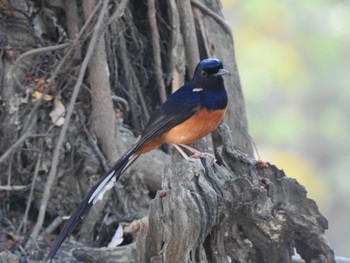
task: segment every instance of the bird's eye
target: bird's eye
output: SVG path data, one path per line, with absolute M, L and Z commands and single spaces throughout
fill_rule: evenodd
M 202 69 L 201 76 L 203 77 L 207 77 L 208 75 L 208 73 L 203 70 Z

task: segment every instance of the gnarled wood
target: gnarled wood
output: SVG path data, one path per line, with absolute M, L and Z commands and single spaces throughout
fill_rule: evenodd
M 336 262 L 333 252 L 324 236 L 324 232 L 328 227 L 327 221 L 320 213 L 314 201 L 308 198 L 305 188 L 294 179 L 286 177 L 285 173 L 270 163 L 265 169 L 256 161 L 234 148 L 228 126 L 222 124 L 218 133 L 225 143 L 216 150 L 218 164 L 209 159 L 202 159 L 192 164 L 174 156 L 172 165 L 168 166 L 163 177 L 162 188 L 150 205 L 148 231 L 145 233 L 140 231 L 132 251 L 129 244 L 122 253 L 123 247 L 118 248 L 104 257 L 98 252 L 95 261 L 113 262 L 109 256 L 119 254 L 129 258 L 130 262 L 160 262 L 164 263 L 187 262 L 240 262 L 285 263 L 292 262 L 292 256 L 296 250 L 306 262 Z

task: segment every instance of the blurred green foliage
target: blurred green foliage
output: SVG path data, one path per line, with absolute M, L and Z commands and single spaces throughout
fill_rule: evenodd
M 286 171 L 288 176 L 297 178 L 307 189 L 310 197 L 315 199 L 324 215 L 329 219 L 330 230 L 326 233 L 337 255 L 350 257 L 350 201 L 350 137 L 350 2 L 333 0 L 308 0 L 302 1 L 280 0 L 259 1 L 259 0 L 242 1 L 223 0 L 224 12 L 226 19 L 232 27 L 234 37 L 236 57 L 246 102 L 250 131 L 259 151 L 261 158 L 275 164 Z

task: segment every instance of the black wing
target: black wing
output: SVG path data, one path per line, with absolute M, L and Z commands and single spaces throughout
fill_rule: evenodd
M 154 113 L 146 125 L 140 139 L 135 146 L 135 151 L 139 149 L 146 144 L 162 134 L 193 116 L 200 107 L 200 99 L 199 95 L 192 92 L 193 88 L 188 84 L 180 89 L 176 92 L 172 94 L 164 104 L 156 111 Z

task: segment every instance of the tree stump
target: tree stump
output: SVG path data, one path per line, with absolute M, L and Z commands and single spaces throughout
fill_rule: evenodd
M 99 253 L 96 262 L 101 261 L 101 254 L 106 262 L 116 262 L 117 258 L 124 259 L 120 262 L 160 262 L 164 263 L 211 262 L 262 262 L 266 263 L 291 262 L 295 250 L 307 262 L 335 262 L 334 254 L 323 234 L 328 225 L 326 218 L 321 215 L 315 202 L 307 197 L 307 190 L 294 179 L 287 177 L 283 171 L 270 164 L 265 167 L 238 150 L 233 146 L 229 129 L 226 125 L 221 125 L 216 137 L 225 144 L 216 149 L 217 163 L 210 158 L 201 159 L 193 163 L 186 162 L 177 155 L 173 156 L 173 162 L 164 173 L 161 190 L 150 204 L 147 231 L 140 231 L 135 243 L 114 250 L 106 249 Z M 78 250 L 74 254 L 85 254 Z

